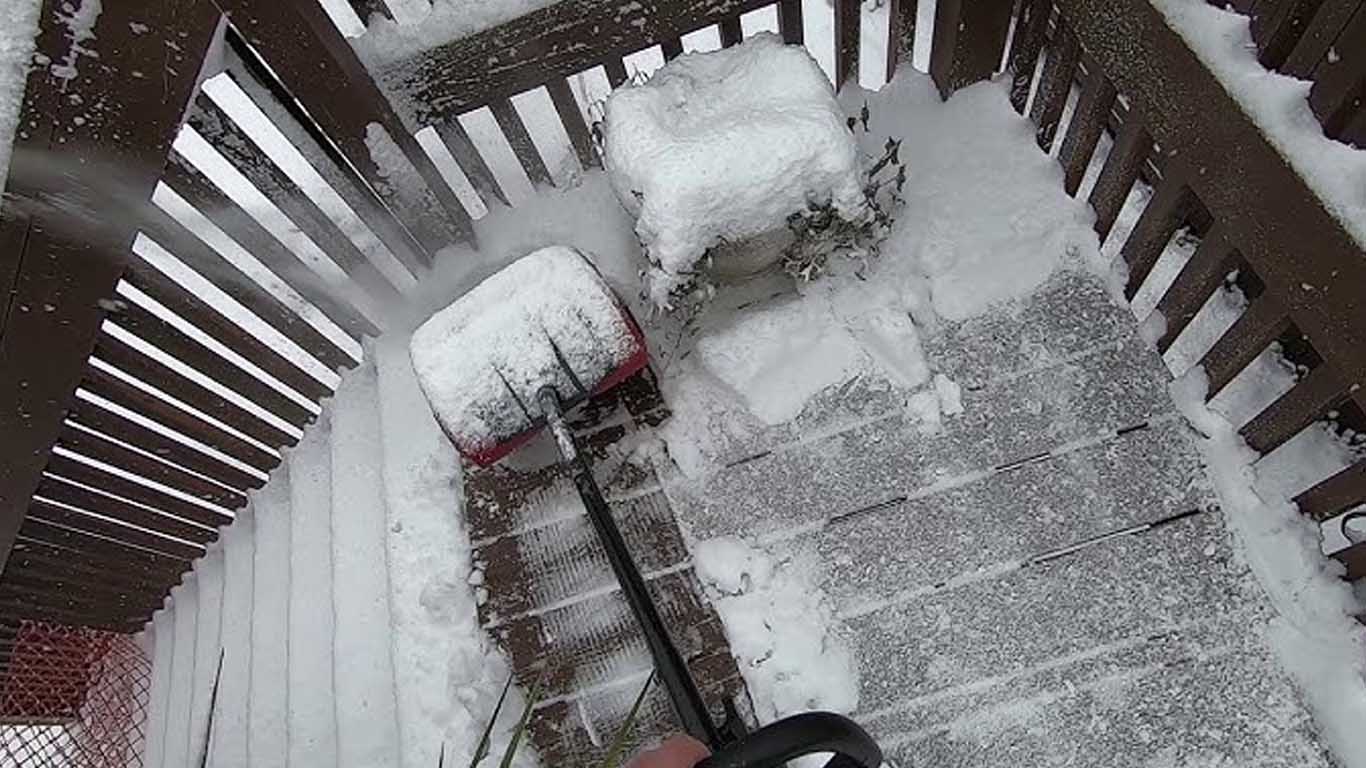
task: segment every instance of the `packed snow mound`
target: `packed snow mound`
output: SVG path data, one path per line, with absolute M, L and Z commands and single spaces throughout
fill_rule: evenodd
M 866 215 L 856 144 L 822 69 L 801 46 L 785 46 L 779 37 L 764 32 L 728 49 L 680 56 L 660 69 L 646 83 L 617 89 L 606 101 L 604 127 L 605 161 L 615 193 L 636 219 L 636 231 L 651 264 L 646 283 L 655 304 L 667 305 L 670 291 L 685 283 L 708 248 L 722 241 L 735 242 L 785 226 L 787 217 L 812 205 L 831 203 L 839 214 L 853 221 Z
M 481 464 L 492 463 L 518 444 L 516 438 L 531 429 L 540 412 L 535 399 L 543 385 L 553 385 L 564 401 L 605 388 L 644 365 L 646 352 L 639 331 L 594 266 L 575 248 L 553 246 L 534 251 L 498 271 L 424 323 L 411 337 L 410 353 L 419 384 L 441 426 L 462 454 Z

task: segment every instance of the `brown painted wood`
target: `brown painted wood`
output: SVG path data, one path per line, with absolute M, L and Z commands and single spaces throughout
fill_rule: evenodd
M 203 525 L 107 494 L 56 475 L 46 472 L 34 495 L 89 511 L 172 537 L 201 544 L 216 540 L 218 529 Z
M 719 35 L 723 47 L 730 47 L 738 44 L 742 41 L 744 36 L 740 19 L 738 15 L 726 17 L 719 22 Z
M 372 16 L 377 14 L 386 19 L 394 19 L 391 12 L 383 0 L 348 0 L 349 4 L 363 23 L 368 24 Z
M 1096 212 L 1095 229 L 1102 243 L 1106 240 L 1152 146 L 1152 138 L 1132 112 L 1115 141 L 1089 196 L 1090 205 Z
M 860 20 L 861 0 L 835 0 L 834 6 L 835 10 L 835 84 L 837 89 L 852 81 L 857 86 L 860 69 Z
M 149 532 L 73 510 L 36 498 L 32 501 L 28 514 L 29 519 L 46 522 L 66 528 L 108 538 L 151 551 L 165 554 L 172 557 L 190 560 L 200 557 L 205 553 L 204 546 L 195 543 L 167 538 Z
M 1280 68 L 1286 74 L 1303 79 L 1310 79 L 1316 69 L 1325 59 L 1329 49 L 1352 17 L 1363 4 L 1363 0 L 1324 0 Z
M 507 198 L 490 169 L 464 129 L 457 116 L 433 124 L 435 129 L 475 191 L 479 194 L 486 206 L 491 207 L 497 201 L 505 206 L 510 205 Z
M 1346 398 L 1350 384 L 1341 378 L 1332 365 L 1321 364 L 1239 430 L 1251 448 L 1263 454 L 1269 453 L 1309 425 L 1324 416 L 1329 409 Z
M 280 463 L 280 458 L 205 421 L 96 367 L 91 367 L 82 386 L 98 396 L 194 439 L 263 472 L 267 472 Z
M 150 343 L 180 361 L 212 377 L 283 420 L 299 427 L 313 421 L 314 413 L 254 375 L 226 359 L 166 321 L 136 303 L 124 300 L 112 307 L 108 317 L 113 323 Z
M 87 555 L 93 561 L 111 564 L 116 569 L 144 573 L 150 576 L 154 574 L 172 581 L 191 567 L 189 560 L 141 548 L 119 541 L 74 530 L 40 520 L 26 520 L 21 533 L 24 538 L 56 547 L 62 550 Z
M 1075 36 L 1067 29 L 1064 21 L 1060 19 L 1040 80 L 1038 91 L 1031 108 L 1030 119 L 1036 124 L 1036 144 L 1046 152 L 1051 150 L 1055 135 L 1075 78 L 1080 52 Z
M 108 436 L 88 430 L 77 421 L 66 425 L 58 441 L 61 446 L 71 451 L 136 474 L 175 489 L 186 494 L 218 505 L 228 509 L 237 509 L 246 505 L 247 497 L 242 492 L 223 486 L 195 473 L 112 440 Z
M 1212 399 L 1256 357 L 1289 327 L 1290 321 L 1280 303 L 1265 293 L 1251 301 L 1242 315 L 1225 332 L 1206 353 L 1199 363 L 1205 370 L 1209 383 L 1206 399 Z
M 90 608 L 72 608 L 50 604 L 40 598 L 25 594 L 18 590 L 9 589 L 0 584 L 0 612 L 6 612 L 24 619 L 57 623 L 123 633 L 131 633 L 140 630 L 150 617 L 152 611 L 142 611 L 137 609 L 119 610 L 101 610 Z
M 1366 253 L 1225 90 L 1152 6 L 1143 0 L 1060 0 L 1060 5 L 1083 44 L 1133 106 L 1164 151 L 1176 150 L 1187 168 L 1198 169 L 1187 181 L 1212 217 L 1224 225 L 1230 241 L 1319 355 L 1353 381 L 1366 380 L 1366 269 Z M 1127 40 L 1111 33 L 1116 24 L 1128 31 Z M 1143 56 L 1134 56 L 1135 44 L 1141 46 Z M 1358 391 L 1352 398 L 1359 403 L 1365 393 Z
M 1314 69 L 1314 84 L 1310 92 L 1309 104 L 1324 127 L 1326 135 L 1337 139 L 1355 114 L 1364 109 L 1363 100 L 1366 95 L 1366 11 L 1359 9 L 1348 24 L 1344 27 L 1332 49 L 1337 53 L 1336 60 L 1330 62 L 1327 58 Z
M 190 502 L 160 490 L 66 456 L 54 453 L 47 470 L 50 475 L 62 478 L 124 498 L 158 511 L 212 528 L 230 524 L 233 518 L 230 513 Z M 98 513 L 99 509 L 91 510 Z
M 73 588 L 91 593 L 109 593 L 115 595 L 128 595 L 137 594 L 151 596 L 150 604 L 154 609 L 159 607 L 167 590 L 161 584 L 147 583 L 130 583 L 108 578 L 107 574 L 92 570 L 72 568 L 68 562 L 55 562 L 27 557 L 21 552 L 16 552 L 7 565 L 3 578 L 7 581 L 14 579 L 30 584 L 45 583 L 50 584 L 69 585 Z
M 1258 47 L 1260 63 L 1271 69 L 1279 69 L 1309 25 L 1313 17 L 1323 4 L 1323 0 L 1258 0 L 1252 9 L 1250 25 L 1252 36 Z
M 1085 80 L 1059 153 L 1059 161 L 1064 169 L 1064 190 L 1071 196 L 1075 196 L 1094 155 L 1100 135 L 1104 131 L 1116 97 L 1116 90 L 1099 68 L 1092 67 Z
M 785 43 L 799 45 L 804 42 L 804 31 L 801 0 L 781 0 L 777 3 L 778 21 L 781 34 Z
M 1326 520 L 1366 502 L 1366 458 L 1336 473 L 1296 496 L 1294 500 L 1299 507 L 1301 513 L 1318 522 Z
M 918 0 L 889 0 L 889 27 L 886 77 L 888 81 L 893 79 L 897 67 L 900 62 L 910 63 L 913 59 L 918 8 Z
M 582 168 L 588 169 L 601 166 L 593 144 L 591 132 L 579 109 L 571 88 L 567 80 L 562 77 L 558 77 L 545 84 L 553 104 L 578 158 Z
M 107 333 L 102 333 L 97 339 L 94 354 L 102 360 L 173 397 L 273 448 L 297 443 L 297 438 L 275 425 L 267 422 L 224 398 L 208 388 Z
M 602 63 L 610 84 L 613 89 L 620 87 L 629 80 L 629 74 L 626 69 L 623 59 L 620 55 L 612 55 L 606 57 Z
M 1045 41 L 1049 11 L 1052 3 L 1047 0 L 1022 0 L 1011 45 L 1008 67 L 1012 78 L 1009 100 L 1017 113 L 1024 115 L 1038 60 Z
M 679 56 L 684 52 L 682 41 L 680 37 L 676 36 L 670 36 L 661 40 L 660 44 L 661 50 L 666 62 L 670 61 Z
M 419 124 L 431 124 L 540 85 L 553 76 L 570 76 L 601 64 L 608 66 L 609 80 L 613 79 L 612 60 L 690 31 L 771 4 L 773 0 L 641 0 L 625 6 L 593 0 L 564 0 L 496 27 L 434 48 L 382 68 L 377 76 Z
M 1170 172 L 1164 176 L 1124 244 L 1121 253 L 1121 258 L 1127 267 L 1128 273 L 1125 289 L 1126 298 L 1132 300 L 1148 276 L 1178 228 L 1185 222 L 1187 210 L 1191 205 L 1189 188 L 1184 184 L 1184 174 Z
M 119 560 L 112 560 L 28 538 L 21 534 L 17 541 L 10 561 L 51 571 L 71 574 L 73 578 L 91 578 L 142 590 L 151 589 L 162 589 L 164 584 L 171 584 L 179 579 L 179 571 L 167 569 L 128 568 Z
M 533 185 L 537 184 L 554 187 L 554 182 L 539 151 L 513 103 L 508 98 L 500 98 L 491 102 L 489 108 L 522 167 Z
M 92 37 L 83 44 L 94 54 L 79 56 L 79 76 L 63 82 L 48 81 L 46 86 L 63 90 L 59 109 L 52 116 L 63 128 L 51 141 L 52 156 L 37 156 L 31 168 L 11 168 L 27 178 L 26 192 L 56 195 L 72 206 L 37 208 L 30 214 L 24 250 L 9 257 L 20 260 L 9 290 L 12 297 L 0 347 L 0 432 L 5 438 L 0 448 L 0 567 L 7 556 L 75 388 L 81 377 L 103 314 L 98 302 L 110 295 L 127 262 L 137 220 L 120 212 L 149 196 L 193 88 L 203 56 L 218 31 L 219 13 L 205 0 L 150 0 L 135 4 L 118 4 L 105 8 L 95 21 Z M 47 3 L 40 16 L 40 27 L 64 28 L 57 3 Z M 98 222 L 67 213 L 73 209 L 110 212 Z M 133 71 L 162 72 L 165 77 L 137 78 Z M 136 21 L 149 31 L 137 35 L 129 25 Z M 80 126 L 70 119 L 79 114 L 88 116 Z
M 412 135 L 426 120 L 410 121 L 383 93 L 345 38 L 339 33 L 319 3 L 261 2 L 254 0 L 214 0 L 232 16 L 234 31 L 239 32 L 247 47 L 269 62 L 285 90 L 302 103 L 308 114 L 332 140 L 349 163 L 423 242 L 432 244 L 468 238 L 472 230 L 467 213 L 442 179 L 439 171 Z M 389 134 L 426 184 L 431 196 L 446 212 L 446 217 L 420 217 L 385 178 L 370 154 L 366 139 L 372 123 Z M 446 228 L 432 233 L 423 230 L 444 223 Z
M 1348 581 L 1355 581 L 1366 578 L 1366 542 L 1362 542 L 1335 553 L 1331 556 L 1342 563 L 1347 568 L 1343 578 Z
M 1213 293 L 1223 282 L 1232 269 L 1237 258 L 1220 225 L 1216 223 L 1213 229 L 1206 233 L 1192 256 L 1183 267 L 1159 301 L 1155 311 L 1160 312 L 1165 322 L 1165 331 L 1155 344 L 1160 352 L 1167 351 Z
M 397 290 L 327 215 L 277 166 L 259 148 L 239 126 L 204 93 L 196 98 L 188 117 L 189 124 L 283 212 L 349 276 L 370 295 L 382 301 L 398 301 Z
M 143 611 L 153 613 L 162 606 L 162 595 L 155 592 L 143 592 L 96 580 L 73 578 L 66 574 L 35 573 L 27 570 L 12 570 L 7 568 L 4 577 L 4 584 L 16 586 L 21 594 L 32 597 L 50 605 L 61 605 L 63 599 L 69 598 L 79 605 L 97 608 L 116 608 L 132 613 Z
M 940 0 L 936 7 L 930 73 L 944 99 L 958 89 L 990 77 L 1000 63 L 1009 30 L 1013 6 L 1012 0 Z
M 130 263 L 124 278 L 128 283 L 267 372 L 299 393 L 315 401 L 331 394 L 331 389 L 312 375 L 303 370 L 277 350 L 243 328 L 234 321 L 210 306 L 199 296 L 141 259 L 136 259 Z

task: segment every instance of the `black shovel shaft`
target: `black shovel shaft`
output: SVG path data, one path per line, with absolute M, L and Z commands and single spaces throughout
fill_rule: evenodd
M 672 641 L 647 590 L 645 582 L 634 563 L 608 506 L 593 476 L 588 461 L 578 450 L 577 445 L 561 414 L 559 398 L 552 388 L 541 390 L 538 400 L 563 458 L 572 470 L 574 482 L 594 529 L 605 550 L 617 580 L 646 641 L 657 673 L 685 731 L 714 750 L 723 747 L 723 740 L 681 656 Z

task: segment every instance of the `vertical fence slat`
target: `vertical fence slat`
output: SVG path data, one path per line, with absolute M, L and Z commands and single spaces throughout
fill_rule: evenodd
M 741 22 L 739 16 L 730 16 L 723 19 L 719 22 L 719 29 L 720 39 L 723 47 L 730 47 L 740 43 L 743 39 L 743 32 Z
M 918 10 L 918 0 L 890 0 L 886 80 L 892 80 L 899 62 L 903 60 L 909 64 L 913 60 L 915 33 Z
M 1316 521 L 1322 521 L 1335 516 L 1356 506 L 1366 502 L 1366 459 L 1363 459 L 1320 482 L 1296 496 L 1294 500 L 1300 509 L 1301 513 Z
M 624 62 L 621 56 L 615 55 L 610 55 L 603 61 L 602 65 L 607 75 L 611 87 L 615 89 L 626 83 L 629 78 Z
M 1090 194 L 1089 201 L 1096 212 L 1095 230 L 1103 243 L 1107 237 L 1117 217 L 1152 146 L 1152 139 L 1135 112 L 1131 111 L 1120 131 Z
M 1314 71 L 1325 58 L 1328 51 L 1344 27 L 1363 4 L 1363 0 L 1324 0 L 1303 34 L 1286 58 L 1280 69 L 1283 73 L 1302 79 L 1309 79 Z
M 788 44 L 802 44 L 804 40 L 804 33 L 801 0 L 780 0 L 777 6 L 779 26 L 784 42 Z
M 851 80 L 856 84 L 859 78 L 860 58 L 860 20 L 861 0 L 835 0 L 835 83 L 837 90 Z
M 1224 333 L 1206 353 L 1200 361 L 1208 377 L 1209 385 L 1206 397 L 1210 399 L 1217 395 L 1232 379 L 1289 327 L 1290 321 L 1280 303 L 1264 293 L 1251 301 L 1242 315 Z
M 579 109 L 568 81 L 561 76 L 552 80 L 545 85 L 561 122 L 564 127 L 581 165 L 586 170 L 600 165 L 593 144 L 591 132 Z
M 60 454 L 54 454 L 47 470 L 53 474 L 112 494 L 183 519 L 214 527 L 231 523 L 231 516 L 207 509 L 171 496 L 142 483 L 131 480 Z
M 495 99 L 489 107 L 509 144 L 533 184 L 542 184 L 553 187 L 554 182 L 524 123 L 510 99 Z
M 1233 247 L 1224 236 L 1221 225 L 1217 223 L 1204 236 L 1196 250 L 1158 302 L 1156 310 L 1165 319 L 1165 331 L 1156 344 L 1158 350 L 1163 353 L 1168 349 L 1230 272 L 1235 258 Z
M 1362 103 L 1364 83 L 1366 79 L 1366 11 L 1359 10 L 1343 30 L 1334 49 L 1337 53 L 1336 61 L 1324 61 L 1314 72 L 1314 83 L 1309 96 L 1310 106 L 1323 125 L 1325 134 L 1336 139 L 1355 112 L 1366 108 Z
M 457 117 L 452 116 L 448 119 L 436 122 L 434 128 L 475 190 L 487 206 L 491 206 L 496 201 L 509 206 L 507 198 L 485 161 L 471 140 Z
M 1264 409 L 1240 430 L 1251 448 L 1263 454 L 1270 452 L 1322 416 L 1335 404 L 1347 396 L 1349 385 L 1340 375 L 1335 366 L 1325 362 L 1318 365 L 1288 391 Z
M 1067 28 L 1064 20 L 1060 18 L 1054 40 L 1043 70 L 1037 95 L 1031 110 L 1031 119 L 1036 125 L 1036 143 L 1046 152 L 1051 150 L 1054 138 L 1074 80 L 1079 56 L 1079 45 L 1071 30 Z
M 683 45 L 680 37 L 676 36 L 667 36 L 660 40 L 661 49 L 666 62 L 676 58 L 683 53 Z
M 1012 74 L 1010 101 L 1017 113 L 1024 114 L 1038 59 L 1044 42 L 1051 3 L 1047 0 L 1023 0 L 1018 18 L 1009 56 L 1009 69 Z
M 1190 193 L 1179 173 L 1170 172 L 1165 175 L 1123 246 L 1120 256 L 1128 268 L 1128 276 L 1125 288 L 1125 296 L 1132 300 L 1156 263 L 1178 227 L 1183 223 Z
M 936 6 L 930 73 L 944 99 L 958 89 L 990 77 L 999 65 L 1009 29 L 1014 0 L 939 0 Z
M 1100 67 L 1092 63 L 1062 144 L 1058 158 L 1064 169 L 1064 188 L 1068 195 L 1075 197 L 1093 156 L 1100 136 L 1106 125 L 1116 97 L 1116 91 Z

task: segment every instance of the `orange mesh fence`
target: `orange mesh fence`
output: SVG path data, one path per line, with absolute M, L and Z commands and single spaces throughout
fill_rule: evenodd
M 150 661 L 132 636 L 104 631 L 36 622 L 22 622 L 13 636 L 0 640 L 0 764 L 7 768 L 88 767 L 95 768 L 141 766 L 150 674 Z

